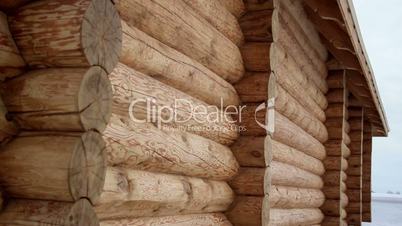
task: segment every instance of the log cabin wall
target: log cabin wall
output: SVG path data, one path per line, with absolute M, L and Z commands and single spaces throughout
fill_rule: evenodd
M 326 171 L 323 177 L 324 183 L 323 191 L 326 197 L 325 203 L 321 206 L 321 209 L 325 215 L 322 225 L 346 225 L 346 213 L 345 208 L 349 199 L 346 194 L 346 171 L 348 166 L 347 159 L 350 155 L 350 151 L 348 147 L 350 143 L 349 134 L 350 127 L 348 121 L 348 110 L 347 112 L 349 94 L 346 85 L 345 71 L 339 70 L 337 71 L 331 71 L 327 79 L 327 82 L 329 90 L 326 96 L 328 101 L 328 107 L 326 110 L 326 120 L 325 124 L 328 130 L 329 138 L 325 145 L 327 153 L 327 156 L 324 161 L 324 164 Z
M 132 101 L 150 97 L 157 108 L 172 106 L 180 118 L 188 117 L 194 105 L 204 107 L 237 105 L 241 102 L 232 84 L 243 78 L 244 68 L 240 48 L 245 40 L 237 19 L 244 9 L 243 1 L 186 0 L 162 1 L 56 0 L 38 0 L 34 1 L 2 2 L 0 6 L 9 16 L 8 22 L 2 18 L 2 22 L 11 28 L 5 37 L 14 39 L 18 48 L 1 52 L 11 52 L 15 57 L 8 56 L 10 65 L 0 65 L 4 84 L 4 106 L 8 109 L 10 117 L 21 130 L 0 152 L 0 159 L 4 164 L 0 173 L 0 183 L 10 198 L 5 209 L 0 215 L 0 225 L 20 224 L 29 225 L 33 223 L 59 225 L 166 225 L 232 225 L 223 214 L 234 200 L 234 194 L 227 181 L 237 174 L 239 166 L 229 146 L 238 139 L 237 125 L 232 121 L 207 120 L 205 115 L 183 122 L 154 120 L 144 123 L 132 121 L 128 110 Z M 148 113 L 142 104 L 131 113 L 137 118 L 146 119 Z M 3 120 L 1 131 L 11 135 L 16 134 L 9 121 Z M 175 105 L 175 99 L 185 99 L 186 103 Z M 21 74 L 25 64 L 21 59 L 27 61 L 27 70 Z
M 362 175 L 362 216 L 363 222 L 371 222 L 371 185 L 372 151 L 372 136 L 371 125 L 369 121 L 366 117 L 363 123 L 364 128 L 363 133 L 363 152 Z

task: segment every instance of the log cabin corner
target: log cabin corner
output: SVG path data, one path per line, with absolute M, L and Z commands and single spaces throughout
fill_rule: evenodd
M 0 184 L 1 202 L 0 225 L 115 226 L 277 226 L 316 225 L 329 226 L 360 225 L 371 220 L 371 171 L 372 137 L 388 135 L 389 127 L 355 14 L 352 0 L 13 0 L 1 0 L 0 5 L 0 73 L 1 90 L 0 109 Z

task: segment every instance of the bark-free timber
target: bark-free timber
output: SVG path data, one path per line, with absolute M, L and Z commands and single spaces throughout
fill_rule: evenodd
M 231 13 L 236 17 L 238 18 L 242 16 L 245 11 L 245 6 L 243 2 L 243 0 L 221 0 L 220 3 Z
M 233 143 L 236 139 L 238 135 L 235 122 L 231 118 L 229 114 L 224 114 L 216 107 L 211 107 L 203 102 L 190 96 L 189 95 L 164 84 L 130 68 L 123 64 L 119 63 L 112 73 L 109 76 L 114 91 L 113 104 L 113 112 L 127 120 L 132 120 L 130 114 L 138 120 L 145 120 L 151 118 L 153 123 L 158 124 L 163 127 L 179 128 L 207 138 L 225 145 Z M 154 106 L 151 110 L 148 105 Z M 218 128 L 209 130 L 207 128 Z M 177 120 L 172 120 L 176 117 Z
M 212 213 L 210 214 L 201 214 L 179 215 L 174 216 L 154 217 L 135 218 L 129 219 L 115 220 L 101 221 L 100 224 L 102 226 L 119 226 L 123 225 L 128 226 L 156 226 L 154 225 L 163 226 L 204 226 L 208 225 L 219 226 L 232 226 L 228 219 L 226 218 L 224 214 L 218 213 Z
M 271 184 L 276 185 L 295 187 L 304 188 L 321 189 L 323 186 L 323 181 L 321 177 L 306 171 L 293 166 L 278 162 L 272 160 L 271 167 L 267 170 L 271 170 Z
M 240 27 L 236 17 L 227 10 L 225 6 L 221 2 L 223 1 L 209 0 L 182 0 L 187 4 L 197 13 L 203 17 L 220 32 L 231 41 L 238 46 L 242 45 L 244 40 L 242 31 Z
M 239 22 L 243 32 L 245 40 L 251 42 L 271 42 L 273 41 L 271 28 L 271 24 L 272 10 L 261 10 L 259 11 L 249 11 L 244 15 L 240 18 Z
M 62 1 L 44 0 L 42 1 L 36 1 L 21 8 L 15 13 L 11 19 L 10 28 L 13 35 L 22 55 L 28 64 L 33 67 L 85 67 L 94 65 L 98 65 L 105 69 L 107 72 L 111 72 L 117 63 L 121 47 L 121 39 L 122 35 L 120 19 L 117 11 L 109 0 L 74 0 Z
M 270 225 L 280 226 L 299 225 L 311 225 L 318 224 L 323 220 L 324 216 L 320 210 L 318 209 L 313 208 L 297 209 L 277 209 L 274 208 L 270 209 Z
M 328 138 L 327 130 L 324 124 L 312 114 L 280 85 L 276 83 L 271 86 L 276 90 L 275 107 L 276 110 L 288 118 L 318 140 L 324 143 Z M 242 101 L 248 103 L 260 103 L 268 100 L 268 85 L 270 78 L 267 73 L 250 73 L 237 83 L 235 87 Z M 279 78 L 275 76 L 276 80 L 281 79 L 284 77 Z
M 6 143 L 10 140 L 17 134 L 19 129 L 18 128 L 16 124 L 8 119 L 8 112 L 0 96 L 0 145 L 2 145 Z
M 227 217 L 233 225 L 240 226 L 259 226 L 263 225 L 262 222 L 263 208 L 265 202 L 264 197 L 248 196 L 236 196 L 235 200 L 230 209 L 226 213 Z M 268 200 L 267 196 L 265 199 Z M 270 210 L 265 210 L 268 211 Z
M 0 82 L 5 80 L 6 78 L 13 77 L 20 74 L 24 70 L 25 64 L 24 60 L 23 60 L 15 43 L 9 29 L 7 17 L 4 13 L 0 11 L 0 69 Z M 0 4 L 0 8 L 2 8 L 1 3 Z
M 271 64 L 272 69 L 276 75 L 278 84 L 279 84 L 292 96 L 296 99 L 310 112 L 321 121 L 325 121 L 325 115 L 324 111 L 322 107 L 326 106 L 327 104 L 322 92 L 318 90 L 308 79 L 306 76 L 300 73 L 300 69 L 293 61 L 291 57 L 286 54 L 286 53 L 281 47 L 279 43 L 273 43 L 271 46 L 271 54 L 270 58 Z M 285 64 L 288 67 L 284 67 Z
M 270 183 L 269 182 L 264 180 L 266 180 L 270 178 L 266 178 L 267 170 L 269 170 L 270 169 L 263 168 L 241 167 L 238 173 L 235 178 L 232 179 L 229 183 L 231 187 L 234 191 L 237 194 L 246 195 L 263 196 L 264 194 L 264 183 L 266 182 Z
M 295 166 L 301 169 L 308 171 L 317 175 L 321 175 L 325 172 L 324 167 L 321 161 L 287 145 L 281 143 L 275 140 L 272 140 L 272 143 L 267 151 L 270 152 L 274 161 L 280 162 Z M 241 166 L 256 167 L 266 167 L 264 148 L 264 143 L 265 137 L 241 136 L 231 147 L 232 150 L 238 161 Z
M 258 72 L 269 72 L 270 70 L 270 59 L 269 55 L 270 49 L 270 43 L 260 42 L 248 42 L 242 46 L 241 51 L 244 63 L 245 68 L 249 71 Z
M 269 9 L 272 10 L 274 9 L 274 5 L 273 0 L 244 0 L 244 1 L 247 11 L 256 11 L 265 10 Z
M 321 206 L 324 202 L 325 198 L 324 194 L 320 190 L 314 189 L 305 189 L 301 188 L 293 187 L 280 186 L 272 185 L 269 192 L 270 204 L 271 208 L 287 209 L 300 208 L 317 208 Z
M 193 59 L 199 62 L 226 80 L 232 83 L 238 81 L 243 75 L 244 71 L 242 59 L 238 47 L 217 30 L 200 15 L 197 14 L 191 7 L 181 0 L 165 1 L 158 1 L 158 2 L 143 0 L 120 0 L 114 2 L 122 18 L 130 25 L 134 26 L 162 42 L 171 47 L 183 53 Z
M 83 134 L 58 134 L 32 133 L 18 137 L 5 146 L 0 154 L 0 160 L 4 166 L 0 168 L 0 182 L 5 191 L 12 197 L 32 199 L 41 199 L 63 201 L 72 201 L 77 200 L 83 197 L 90 199 L 93 204 L 97 201 L 103 187 L 105 172 L 104 142 L 99 134 L 94 132 L 87 132 Z
M 175 131 L 170 130 L 164 131 L 149 123 L 137 123 L 121 119 L 113 114 L 109 124 L 103 135 L 106 145 L 108 164 L 120 166 L 126 168 L 145 170 L 155 172 L 162 172 L 169 173 L 220 180 L 228 180 L 236 174 L 238 169 L 238 164 L 230 149 L 211 140 L 179 130 Z
M 0 215 L 0 226 L 7 226 L 14 225 L 23 226 L 42 225 L 63 226 L 98 226 L 99 222 L 91 204 L 87 199 L 81 199 L 75 203 L 37 200 L 16 199 L 18 200 L 11 200 L 4 211 Z
M 231 105 L 239 105 L 239 99 L 232 85 L 201 64 L 178 51 L 170 47 L 155 39 L 136 28 L 122 21 L 123 37 L 123 46 L 120 61 L 130 67 L 154 78 L 194 97 L 213 105 L 221 106 L 221 99 L 224 106 Z
M 12 117 L 21 128 L 29 130 L 85 131 L 93 129 L 100 131 L 104 130 L 110 117 L 112 108 L 112 90 L 111 85 L 106 73 L 101 67 L 95 66 L 88 68 L 58 68 L 34 70 L 5 83 L 6 91 L 4 97 L 5 104 Z
M 266 135 L 266 130 L 257 123 L 256 120 L 263 125 L 267 121 L 268 124 L 273 123 L 275 130 L 273 135 L 273 139 L 292 147 L 320 160 L 324 159 L 326 155 L 325 151 L 325 147 L 320 142 L 294 123 L 284 116 L 277 111 L 275 111 L 274 117 L 273 121 L 266 119 L 266 113 L 265 109 L 260 111 L 256 112 L 258 106 L 249 104 L 247 107 L 242 109 L 242 116 L 241 120 L 240 125 L 244 127 L 246 130 L 239 132 L 243 135 L 250 136 L 262 136 Z
M 105 186 L 99 202 L 94 208 L 100 220 L 113 220 L 138 217 L 161 216 L 195 213 L 222 212 L 226 210 L 233 200 L 233 193 L 231 189 L 225 182 L 208 180 L 197 178 L 173 175 L 134 170 L 113 168 L 108 168 L 106 173 Z

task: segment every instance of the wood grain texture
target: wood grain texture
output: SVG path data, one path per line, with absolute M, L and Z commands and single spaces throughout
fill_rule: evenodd
M 271 208 L 285 209 L 306 208 L 318 208 L 325 202 L 325 197 L 321 190 L 315 189 L 308 189 L 293 187 L 281 186 L 277 186 L 273 185 L 270 190 L 269 195 Z
M 231 13 L 236 17 L 238 18 L 242 16 L 244 14 L 245 10 L 245 8 L 243 0 L 220 0 L 221 4 Z
M 216 108 L 210 107 L 205 103 L 169 86 L 147 76 L 130 68 L 120 63 L 109 76 L 114 91 L 113 104 L 113 113 L 131 121 L 129 109 L 136 120 L 143 121 L 150 118 L 153 119 L 147 121 L 157 124 L 161 128 L 163 127 L 181 129 L 204 137 L 225 145 L 233 143 L 238 136 L 237 127 L 229 114 L 225 114 Z M 171 107 L 171 111 L 163 108 Z M 132 106 L 133 101 L 139 101 Z M 148 101 L 153 101 L 149 104 L 145 103 Z M 175 120 L 167 120 L 170 118 L 177 119 Z M 149 105 L 154 107 L 147 107 Z
M 231 221 L 233 225 L 238 226 L 262 226 L 262 211 L 264 198 L 256 196 L 237 196 L 234 202 L 231 207 L 226 213 L 227 218 Z
M 81 198 L 88 198 L 93 203 L 97 202 L 103 187 L 105 172 L 105 146 L 100 135 L 94 132 L 87 132 L 83 134 L 53 135 L 33 133 L 29 135 L 16 138 L 6 146 L 0 154 L 0 158 L 4 165 L 0 170 L 1 179 L 0 182 L 5 191 L 11 196 L 16 198 L 39 199 L 62 201 L 75 201 Z
M 233 201 L 233 193 L 231 189 L 225 182 L 208 180 L 196 178 L 134 170 L 112 168 L 108 168 L 106 175 L 104 191 L 101 196 L 99 204 L 96 205 L 95 210 L 100 220 L 113 220 L 138 217 L 163 216 L 196 213 L 221 212 L 226 210 Z
M 318 209 L 313 208 L 309 209 L 310 208 L 302 209 L 274 209 L 274 208 L 269 211 L 271 211 L 270 216 L 270 224 L 273 225 L 283 226 L 296 225 L 311 225 L 318 224 L 323 220 L 324 216 L 320 210 Z
M 239 21 L 242 31 L 243 31 L 245 40 L 251 42 L 273 42 L 272 34 L 271 25 L 272 10 L 261 10 L 259 11 L 247 11 L 246 14 L 241 17 Z
M 21 74 L 24 70 L 25 66 L 25 62 L 21 56 L 19 51 L 10 32 L 7 17 L 4 13 L 0 11 L 0 81 L 4 81 L 7 78 L 13 77 Z M 3 8 L 4 3 L 0 3 L 0 8 Z
M 239 46 L 243 45 L 244 39 L 242 31 L 236 17 L 226 8 L 224 4 L 220 3 L 223 1 L 207 0 L 182 0 L 187 4 L 196 12 L 208 21 L 212 25 L 221 33 L 235 44 Z
M 7 110 L 4 104 L 2 99 L 0 97 L 0 145 L 3 145 L 10 141 L 14 135 L 15 136 L 18 133 L 19 129 L 16 123 L 10 120 L 9 119 L 8 111 Z
M 10 28 L 18 47 L 27 63 L 32 67 L 80 67 L 96 65 L 100 66 L 110 73 L 117 63 L 121 47 L 121 40 L 122 34 L 120 20 L 118 13 L 111 2 L 107 0 L 76 0 L 58 1 L 46 0 L 44 1 L 36 1 L 25 6 L 19 9 L 10 20 Z
M 146 34 L 133 26 L 129 26 L 126 22 L 122 21 L 123 37 L 123 46 L 120 61 L 130 67 L 149 76 L 203 101 L 209 104 L 220 106 L 222 101 L 223 106 L 232 105 L 239 105 L 239 98 L 231 84 L 201 64 L 178 51 L 168 46 Z
M 123 225 L 128 226 L 152 226 L 156 225 L 161 226 L 218 226 L 233 226 L 230 222 L 225 216 L 224 214 L 218 213 L 212 213 L 210 214 L 200 214 L 182 215 L 159 217 L 148 217 L 127 219 L 102 221 L 100 223 L 101 226 L 119 226 Z
M 200 15 L 195 12 L 192 8 L 181 0 L 166 1 L 128 0 L 115 1 L 115 5 L 123 19 L 130 25 L 134 26 L 162 42 L 171 47 L 181 52 L 204 65 L 226 80 L 233 83 L 240 79 L 244 75 L 244 70 L 240 52 L 238 47 L 217 30 Z
M 87 199 L 81 199 L 74 203 L 38 200 L 19 199 L 15 200 L 11 200 L 4 211 L 0 215 L 0 226 L 8 226 L 12 225 L 19 226 L 46 225 L 59 226 L 98 226 L 99 222 L 91 204 Z
M 241 48 L 241 52 L 243 59 L 245 68 L 249 71 L 256 72 L 269 72 L 270 70 L 270 43 L 262 42 L 246 42 Z
M 321 189 L 323 186 L 323 181 L 321 177 L 291 165 L 286 164 L 274 161 L 273 161 L 270 168 L 272 177 L 272 182 L 271 180 L 272 185 L 277 185 L 304 188 Z
M 213 141 L 193 134 L 178 130 L 175 131 L 169 130 L 164 131 L 159 129 L 151 123 L 137 123 L 124 120 L 115 115 L 113 115 L 110 123 L 103 134 L 104 139 L 106 143 L 107 157 L 108 164 L 114 166 L 120 166 L 125 168 L 177 174 L 219 180 L 227 180 L 233 177 L 237 172 L 238 168 L 238 164 L 234 156 L 229 148 Z
M 12 117 L 22 129 L 31 130 L 75 131 L 86 131 L 94 129 L 100 131 L 104 130 L 110 118 L 112 107 L 112 88 L 106 73 L 101 67 L 94 66 L 89 68 L 58 68 L 33 70 L 5 83 L 5 87 L 4 102 Z

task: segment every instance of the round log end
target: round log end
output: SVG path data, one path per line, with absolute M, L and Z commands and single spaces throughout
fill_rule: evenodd
M 97 65 L 102 66 L 110 74 L 116 65 L 117 65 L 122 46 L 122 30 L 121 21 L 118 13 L 114 6 L 110 0 L 92 0 L 91 4 L 86 11 L 82 26 L 82 46 L 86 57 L 90 65 Z
M 78 141 L 72 155 L 69 172 L 69 185 L 71 194 L 74 200 L 78 200 L 81 198 L 88 198 L 93 204 L 97 202 L 103 189 L 106 172 L 106 167 L 105 144 L 100 134 L 92 131 L 90 131 L 83 134 L 79 142 Z
M 113 94 L 111 84 L 105 71 L 100 67 L 94 66 L 89 69 L 85 75 L 83 79 L 80 87 L 79 96 L 79 106 L 81 122 L 83 126 L 86 131 L 93 129 L 95 129 L 100 132 L 104 131 L 110 119 L 112 111 L 112 100 Z
M 99 226 L 100 224 L 96 214 L 91 204 L 88 200 L 84 199 L 81 199 L 75 203 L 74 204 L 71 209 L 69 214 L 67 217 L 68 222 L 67 226 Z

